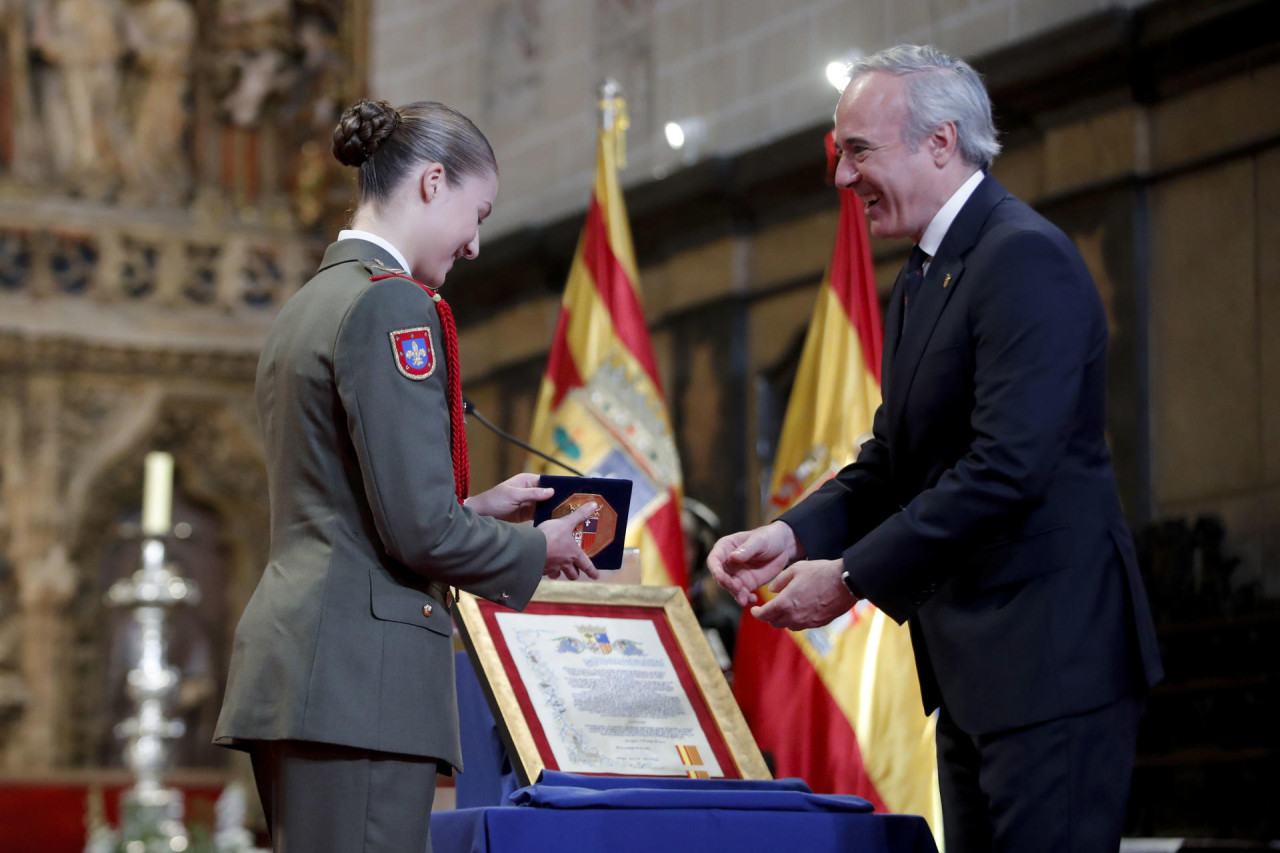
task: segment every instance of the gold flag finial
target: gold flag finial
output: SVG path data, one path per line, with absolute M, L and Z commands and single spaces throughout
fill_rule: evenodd
M 621 93 L 621 88 L 617 81 L 612 78 L 607 78 L 600 84 L 598 106 L 600 110 L 601 127 L 604 132 L 613 134 L 616 146 L 617 167 L 620 169 L 626 166 L 625 147 L 625 137 L 629 124 L 626 102 Z

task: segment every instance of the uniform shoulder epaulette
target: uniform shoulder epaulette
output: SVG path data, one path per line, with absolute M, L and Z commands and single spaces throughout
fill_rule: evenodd
M 369 258 L 358 261 L 366 269 L 370 276 L 370 281 L 375 282 L 390 278 L 402 278 L 419 286 L 435 301 L 439 301 L 440 298 L 435 289 L 411 277 L 406 270 L 387 266 L 379 258 Z
M 387 266 L 381 259 L 375 258 L 363 258 L 357 262 L 366 269 L 371 278 L 400 277 L 411 279 L 407 271 L 403 269 Z

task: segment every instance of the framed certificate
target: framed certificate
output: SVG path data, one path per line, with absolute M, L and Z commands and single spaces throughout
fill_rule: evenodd
M 770 779 L 766 765 L 681 589 L 674 587 L 620 586 L 544 580 L 526 610 L 519 613 L 464 593 L 458 603 L 455 619 L 522 786 L 532 783 L 543 768 L 591 775 L 751 779 Z

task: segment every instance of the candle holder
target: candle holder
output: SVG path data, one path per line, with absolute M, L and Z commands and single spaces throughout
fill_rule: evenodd
M 195 583 L 182 577 L 176 565 L 165 560 L 166 537 L 133 534 L 127 538 L 141 538 L 141 567 L 128 578 L 115 582 L 105 595 L 108 608 L 131 608 L 138 639 L 138 661 L 127 674 L 127 692 L 135 707 L 134 713 L 115 726 L 114 735 L 125 744 L 124 757 L 137 782 L 121 794 L 120 846 L 133 853 L 182 853 L 190 844 L 184 821 L 184 803 L 181 791 L 163 787 L 162 774 L 169 761 L 169 742 L 184 735 L 184 722 L 166 717 L 180 680 L 180 671 L 167 663 L 167 643 L 164 631 L 167 611 L 180 605 L 197 605 L 201 596 Z M 187 538 L 175 530 L 176 538 Z

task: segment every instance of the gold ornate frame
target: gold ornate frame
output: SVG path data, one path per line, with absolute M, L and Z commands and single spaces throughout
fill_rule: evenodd
M 717 734 L 727 748 L 739 779 L 771 779 L 762 755 L 695 618 L 685 593 L 677 587 L 627 586 L 543 580 L 530 603 L 592 606 L 607 611 L 610 607 L 649 608 L 661 610 L 682 654 L 672 656 L 672 665 L 686 668 L 697 686 L 718 732 L 706 732 L 709 742 Z M 480 602 L 468 593 L 461 593 L 455 613 L 456 623 L 521 785 L 531 784 L 549 763 L 549 756 L 542 754 L 511 680 L 519 674 L 505 666 L 481 610 Z

